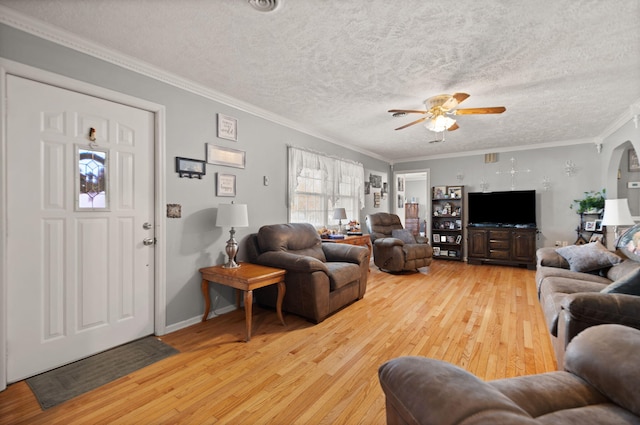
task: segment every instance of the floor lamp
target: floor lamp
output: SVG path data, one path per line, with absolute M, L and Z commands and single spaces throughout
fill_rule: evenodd
M 234 204 L 233 202 L 230 204 L 219 204 L 216 219 L 216 226 L 221 227 L 231 227 L 230 232 L 230 237 L 226 245 L 225 250 L 228 256 L 228 262 L 222 266 L 224 268 L 238 268 L 239 266 L 235 260 L 238 250 L 238 244 L 234 237 L 235 233 L 235 227 L 248 227 L 248 221 L 247 204 Z
M 618 231 L 618 226 L 630 226 L 635 224 L 630 212 L 627 198 L 621 199 L 606 199 L 605 202 L 604 213 L 602 221 L 602 226 L 614 226 L 614 232 L 615 240 L 614 245 L 616 247 L 619 236 Z

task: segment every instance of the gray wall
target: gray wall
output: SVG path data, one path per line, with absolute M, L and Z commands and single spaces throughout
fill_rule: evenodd
M 287 144 L 293 145 L 360 162 L 366 168 L 385 173 L 384 180 L 388 180 L 389 164 L 379 160 L 258 117 L 246 112 L 64 47 L 4 25 L 0 25 L 0 57 L 161 104 L 166 107 L 166 202 L 182 204 L 182 219 L 166 219 L 167 326 L 193 320 L 202 315 L 204 305 L 200 289 L 199 268 L 223 263 L 225 243 L 229 236 L 228 229 L 215 227 L 215 215 L 218 203 L 229 203 L 231 199 L 215 197 L 215 172 L 223 172 L 237 175 L 237 196 L 235 202 L 248 204 L 250 227 L 237 229 L 236 237 L 241 243 L 239 258 L 244 260 L 241 240 L 264 224 L 287 222 L 286 188 L 287 172 Z M 202 180 L 179 178 L 175 172 L 174 162 L 176 156 L 206 160 L 205 146 L 207 142 L 246 151 L 246 169 L 240 169 L 208 165 L 206 175 Z M 238 142 L 216 138 L 216 113 L 228 114 L 238 119 Z M 215 308 L 222 309 L 235 303 L 232 289 L 212 284 L 212 299 L 219 295 Z M 263 186 L 263 176 L 269 176 L 270 186 Z M 368 211 L 369 207 L 361 212 L 361 222 Z
M 201 267 L 222 263 L 228 231 L 214 226 L 216 208 L 219 203 L 228 203 L 230 198 L 215 198 L 215 172 L 225 172 L 237 175 L 237 203 L 248 203 L 250 227 L 238 229 L 236 237 L 241 240 L 264 224 L 285 222 L 287 218 L 286 193 L 286 144 L 304 147 L 364 163 L 366 179 L 371 171 L 381 174 L 387 183 L 392 180 L 388 163 L 264 119 L 238 109 L 128 70 L 4 25 L 0 25 L 0 57 L 161 104 L 166 107 L 166 202 L 182 204 L 183 218 L 167 220 L 167 252 L 166 265 L 167 287 L 167 326 L 194 320 L 202 314 L 203 302 L 199 289 L 200 276 L 197 270 Z M 640 152 L 640 130 L 630 122 L 605 139 L 603 152 L 599 155 L 593 143 L 569 146 L 499 153 L 499 162 L 485 165 L 482 155 L 394 164 L 394 172 L 430 169 L 431 185 L 466 185 L 466 191 L 480 191 L 480 181 L 484 178 L 492 191 L 510 189 L 511 156 L 517 159 L 515 170 L 531 169 L 531 173 L 519 173 L 516 177 L 516 189 L 537 189 L 537 217 L 541 235 L 537 246 L 552 246 L 556 240 L 574 241 L 578 217 L 568 206 L 585 191 L 607 188 L 611 198 L 617 194 L 617 171 L 624 151 L 618 147 L 630 140 Z M 205 178 L 201 181 L 178 178 L 174 171 L 174 158 L 178 156 L 205 159 L 205 143 L 212 143 L 247 151 L 246 169 L 208 166 Z M 238 143 L 216 138 L 216 113 L 228 114 L 238 119 Z M 391 211 L 396 200 L 395 186 L 390 184 L 390 192 L 377 208 L 373 206 L 373 195 L 368 195 L 359 219 L 364 226 L 365 214 L 381 211 Z M 234 300 L 230 289 L 213 285 L 212 297 L 220 296 L 216 308 L 230 307 Z M 571 177 L 565 175 L 564 166 L 567 159 L 577 164 L 577 173 Z M 544 191 L 542 179 L 547 176 L 552 187 Z M 262 176 L 269 176 L 270 186 L 262 186 Z M 455 177 L 460 171 L 465 175 L 462 183 Z M 505 208 L 513 208 L 518 206 L 499 206 Z
M 579 222 L 579 218 L 575 211 L 569 208 L 572 200 L 581 197 L 584 191 L 599 190 L 605 187 L 601 181 L 601 162 L 594 143 L 579 145 L 498 153 L 498 162 L 485 164 L 483 155 L 478 155 L 395 164 L 394 172 L 399 173 L 403 171 L 430 169 L 432 186 L 455 186 L 461 184 L 465 186 L 465 193 L 482 191 L 481 184 L 483 179 L 488 185 L 488 191 L 498 191 L 511 190 L 511 175 L 512 165 L 511 158 L 515 159 L 513 169 L 518 171 L 515 175 L 515 189 L 520 190 L 537 190 L 537 217 L 540 234 L 537 246 L 553 246 L 557 240 L 573 243 L 576 238 L 575 229 Z M 565 174 L 565 163 L 568 159 L 576 163 L 576 174 L 570 177 Z M 545 176 L 550 180 L 550 188 L 545 191 L 542 180 Z M 516 208 L 519 206 L 503 205 L 496 208 Z M 460 172 L 465 176 L 461 182 L 456 177 Z

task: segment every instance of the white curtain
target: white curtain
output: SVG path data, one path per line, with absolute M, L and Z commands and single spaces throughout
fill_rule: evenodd
M 324 186 L 325 195 L 329 202 L 324 208 L 337 207 L 343 207 L 357 215 L 364 206 L 364 169 L 362 164 L 343 159 L 335 158 L 308 150 L 289 146 L 288 151 L 288 197 L 289 209 L 293 208 L 296 192 L 301 174 L 303 169 L 316 170 L 320 172 L 323 181 L 329 183 Z

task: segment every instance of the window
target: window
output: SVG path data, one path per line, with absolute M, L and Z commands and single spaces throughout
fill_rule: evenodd
M 317 227 L 335 225 L 333 217 L 333 209 L 339 207 L 346 208 L 348 220 L 359 220 L 359 213 L 364 205 L 364 170 L 362 164 L 352 162 L 327 156 L 293 147 L 289 147 L 289 222 L 305 222 L 310 223 Z

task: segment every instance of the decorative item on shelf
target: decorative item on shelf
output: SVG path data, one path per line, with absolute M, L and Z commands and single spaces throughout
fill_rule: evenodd
M 238 244 L 234 237 L 235 235 L 235 227 L 248 227 L 248 219 L 247 204 L 234 204 L 233 202 L 230 204 L 219 204 L 216 219 L 216 226 L 221 227 L 230 227 L 230 237 L 226 244 L 225 250 L 228 256 L 228 262 L 222 268 L 235 268 L 239 267 L 235 260 L 238 250 Z
M 584 196 L 583 199 L 575 199 L 570 206 L 571 209 L 573 209 L 575 205 L 577 214 L 599 214 L 605 206 L 605 199 L 606 189 L 602 189 L 601 193 L 592 191 L 584 192 Z
M 333 214 L 333 219 L 338 219 L 339 221 L 339 232 L 341 235 L 343 231 L 341 221 L 343 219 L 347 219 L 346 210 L 345 208 L 335 208 Z
M 614 233 L 617 245 L 618 236 L 618 226 L 631 226 L 635 224 L 630 212 L 627 198 L 621 199 L 606 199 L 604 207 L 604 215 L 601 224 L 603 226 L 614 226 Z
M 353 235 L 358 236 L 363 234 L 361 230 L 361 227 L 359 222 L 355 220 L 351 220 L 346 226 L 347 231 L 347 235 Z

